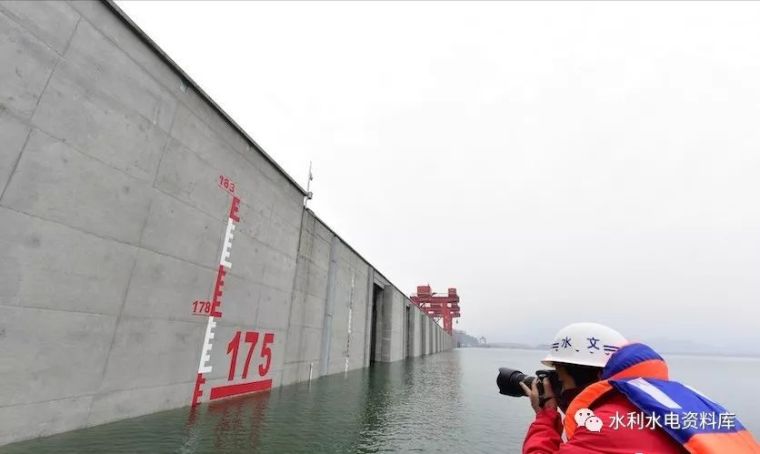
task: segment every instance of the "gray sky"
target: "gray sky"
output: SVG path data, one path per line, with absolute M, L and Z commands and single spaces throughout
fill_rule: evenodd
M 309 159 L 314 162 L 313 209 L 331 226 L 406 293 L 427 281 L 438 291 L 455 285 L 461 293 L 463 317 L 458 327 L 493 341 L 549 342 L 557 328 L 572 321 L 597 321 L 611 325 L 637 340 L 681 339 L 738 351 L 760 353 L 760 26 L 760 3 L 559 3 L 349 2 L 215 3 L 173 2 L 119 2 L 120 6 L 292 176 L 305 185 Z

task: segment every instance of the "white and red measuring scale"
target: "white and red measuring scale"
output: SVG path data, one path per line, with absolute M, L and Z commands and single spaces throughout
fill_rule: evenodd
M 204 316 L 208 318 L 191 405 L 195 408 L 202 400 L 211 401 L 227 397 L 272 389 L 272 378 L 266 378 L 272 363 L 272 353 L 271 346 L 274 341 L 274 333 L 261 333 L 257 331 L 236 331 L 227 345 L 227 354 L 230 358 L 229 372 L 227 379 L 229 383 L 211 388 L 207 399 L 203 399 L 204 393 L 203 386 L 206 382 L 205 375 L 212 372 L 211 359 L 213 343 L 215 336 L 216 320 L 222 319 L 222 299 L 225 275 L 232 266 L 230 259 L 232 242 L 236 225 L 240 220 L 238 212 L 241 200 L 235 193 L 235 184 L 226 176 L 219 176 L 218 185 L 230 194 L 232 198 L 213 294 L 210 301 L 194 301 L 192 309 L 194 315 Z M 255 370 L 251 370 L 251 359 L 261 340 L 259 355 L 262 361 Z M 242 366 L 242 371 L 238 375 L 238 353 L 246 353 L 245 360 Z M 247 351 L 242 350 L 243 344 L 247 344 Z

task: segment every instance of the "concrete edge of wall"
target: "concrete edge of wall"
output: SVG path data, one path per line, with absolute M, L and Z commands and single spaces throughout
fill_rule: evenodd
M 154 41 L 112 0 L 101 0 L 107 7 L 111 9 L 120 20 L 129 28 L 171 68 L 209 104 L 227 122 L 243 137 L 248 141 L 252 148 L 258 152 L 272 165 L 294 186 L 305 196 L 308 192 L 289 174 L 220 106 L 216 102 Z
M 306 197 L 307 191 L 270 156 L 235 120 L 205 92 L 195 80 L 191 77 L 153 40 L 116 4 L 115 0 L 100 0 L 129 28 L 171 68 L 189 85 L 198 92 L 209 105 L 243 137 L 248 141 L 253 148 L 263 156 L 292 184 Z M 345 245 L 356 254 L 371 267 L 394 288 L 403 294 L 401 290 L 379 271 L 374 265 L 355 249 L 349 243 L 314 212 L 306 208 L 313 216 Z
M 0 114 L 0 133 L 10 143 L 1 154 L 0 244 L 12 246 L 3 255 L 0 277 L 12 284 L 0 297 L 5 316 L 0 321 L 3 338 L 2 360 L 9 364 L 29 360 L 5 380 L 0 405 L 0 444 L 96 425 L 196 403 L 192 379 L 206 372 L 203 404 L 210 396 L 209 388 L 244 378 L 237 374 L 230 380 L 223 344 L 248 330 L 276 335 L 268 377 L 273 388 L 310 379 L 312 363 L 321 366 L 315 377 L 368 366 L 372 332 L 381 342 L 372 361 L 391 362 L 452 348 L 450 338 L 402 292 L 303 204 L 303 191 L 267 156 L 252 151 L 252 140 L 108 0 L 0 4 L 0 21 L 16 43 L 0 49 L 10 63 L 23 69 L 3 80 L 0 101 L 15 101 Z M 213 324 L 223 353 L 207 358 L 210 317 L 198 318 L 189 302 L 221 292 L 220 268 L 229 271 L 224 320 Z M 229 172 L 238 184 L 242 219 L 235 242 L 235 270 L 228 262 L 232 236 L 225 233 L 234 225 L 229 194 L 212 181 Z M 28 9 L 28 16 L 10 16 L 7 6 Z M 372 325 L 372 310 L 383 319 Z

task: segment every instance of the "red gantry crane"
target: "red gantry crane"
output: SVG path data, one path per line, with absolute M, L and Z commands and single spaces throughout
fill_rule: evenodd
M 459 297 L 455 288 L 448 288 L 448 295 L 442 295 L 432 292 L 430 285 L 417 286 L 417 294 L 410 297 L 411 301 L 419 307 L 422 311 L 430 316 L 437 322 L 443 320 L 443 328 L 447 333 L 452 334 L 453 326 L 453 319 L 460 317 Z

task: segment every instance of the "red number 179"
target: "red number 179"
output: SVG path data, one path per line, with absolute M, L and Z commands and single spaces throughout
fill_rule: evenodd
M 263 377 L 267 374 L 271 365 L 272 353 L 270 346 L 274 340 L 274 333 L 265 333 L 261 351 L 261 358 L 265 358 L 265 362 L 258 367 L 259 375 Z M 241 332 L 237 331 L 227 346 L 227 353 L 231 354 L 230 369 L 229 367 L 228 381 L 232 381 L 235 377 L 238 352 L 240 347 Z M 244 340 L 249 346 L 243 369 L 242 378 L 244 379 L 248 377 L 250 363 L 252 355 L 259 338 L 259 333 L 254 331 L 248 331 L 244 333 Z

